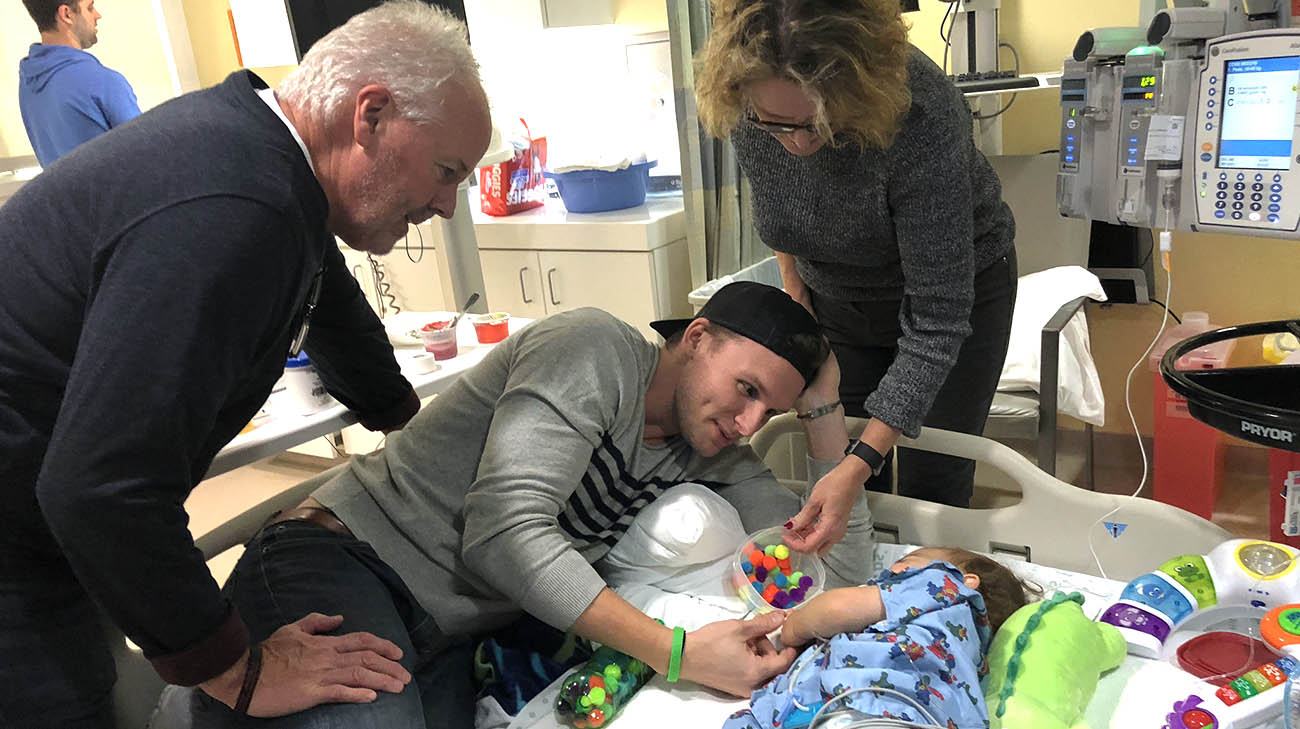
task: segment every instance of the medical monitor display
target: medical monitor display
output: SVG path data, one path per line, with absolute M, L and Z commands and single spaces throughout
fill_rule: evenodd
M 1245 169 L 1289 169 L 1292 154 L 1296 119 L 1297 87 L 1300 83 L 1300 55 L 1269 58 L 1231 60 L 1226 62 L 1218 164 L 1220 168 Z
M 1154 101 L 1157 78 L 1153 73 L 1144 75 L 1128 75 L 1123 78 L 1122 101 Z

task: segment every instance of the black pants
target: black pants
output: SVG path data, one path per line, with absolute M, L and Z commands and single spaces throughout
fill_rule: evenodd
M 956 362 L 936 396 L 930 410 L 922 422 L 927 426 L 977 435 L 982 433 L 1006 355 L 1016 294 L 1018 272 L 1014 249 L 975 276 L 973 308 L 969 319 L 973 332 L 963 343 Z M 844 302 L 812 294 L 814 308 L 835 353 L 841 369 L 840 394 L 847 416 L 870 417 L 863 405 L 896 357 L 898 340 L 902 335 L 899 317 L 901 302 Z M 975 463 L 971 460 L 909 449 L 899 449 L 899 494 L 930 501 L 964 507 L 969 505 L 973 487 Z M 868 481 L 867 489 L 891 492 L 893 484 L 888 470 Z

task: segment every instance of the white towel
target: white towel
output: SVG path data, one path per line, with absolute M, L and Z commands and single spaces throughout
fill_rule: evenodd
M 1041 392 L 1040 368 L 1041 330 L 1062 305 L 1082 295 L 1101 302 L 1107 298 L 1096 275 L 1079 266 L 1064 266 L 1045 270 L 1020 277 L 1007 356 L 998 385 L 999 391 L 1009 392 L 1029 390 Z M 1058 407 L 1060 411 L 1096 426 L 1104 425 L 1105 404 L 1100 381 L 1090 350 L 1090 341 L 1086 320 L 1081 309 L 1067 324 L 1062 333 L 1058 361 Z

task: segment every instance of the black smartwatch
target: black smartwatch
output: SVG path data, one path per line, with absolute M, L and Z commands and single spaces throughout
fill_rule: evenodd
M 870 468 L 873 476 L 879 475 L 883 469 L 884 465 L 885 457 L 873 447 L 869 444 L 860 440 L 852 440 L 846 449 L 845 456 L 854 455 L 866 462 Z

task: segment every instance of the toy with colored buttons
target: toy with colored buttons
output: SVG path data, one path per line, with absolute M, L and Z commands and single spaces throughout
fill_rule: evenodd
M 612 721 L 627 702 L 653 675 L 653 670 L 643 662 L 603 645 L 595 651 L 590 659 L 563 682 L 556 704 L 556 713 L 561 722 L 580 729 L 601 727 Z
M 742 552 L 748 556 L 742 560 L 740 566 L 754 588 L 768 604 L 780 609 L 790 608 L 803 602 L 807 592 L 814 584 L 813 577 L 792 569 L 789 549 L 785 544 L 769 545 L 760 550 L 750 542 Z
M 1174 703 L 1172 712 L 1167 715 L 1165 729 L 1231 729 L 1235 727 L 1252 727 L 1275 718 L 1283 711 L 1286 683 L 1300 679 L 1300 604 L 1288 604 L 1271 609 L 1260 622 L 1260 635 L 1272 648 L 1290 654 L 1258 665 L 1218 687 L 1206 683 L 1206 697 L 1195 694 Z

